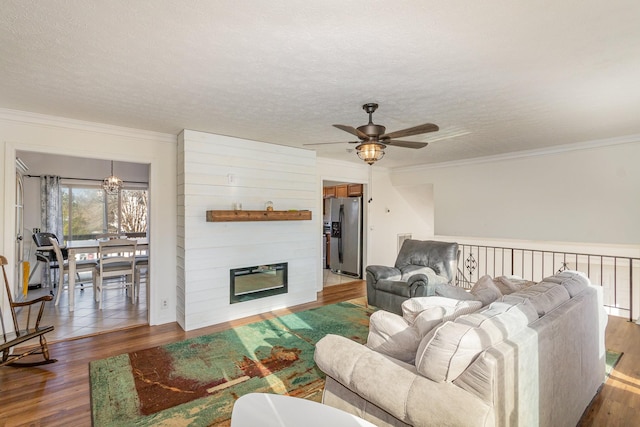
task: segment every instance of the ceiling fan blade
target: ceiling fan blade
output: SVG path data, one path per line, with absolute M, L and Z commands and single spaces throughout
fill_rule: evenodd
M 336 144 L 345 144 L 345 141 L 340 141 L 342 142 L 329 142 L 315 143 L 311 143 L 301 144 L 304 146 L 325 145 Z M 353 144 L 360 143 L 362 142 L 360 141 L 348 141 L 347 143 Z
M 381 142 L 386 145 L 408 148 L 418 149 L 426 147 L 429 143 L 423 142 L 406 141 L 398 140 L 387 140 L 385 139 L 381 141 Z
M 402 130 L 397 131 L 382 135 L 378 138 L 387 138 L 391 139 L 415 135 L 437 131 L 439 130 L 439 126 L 429 123 L 424 124 Z
M 337 128 L 352 134 L 356 136 L 361 139 L 368 139 L 369 137 L 368 135 L 355 128 L 351 126 L 337 124 L 332 125 Z

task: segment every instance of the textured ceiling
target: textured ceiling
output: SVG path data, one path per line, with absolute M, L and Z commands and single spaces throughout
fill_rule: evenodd
M 319 156 L 358 161 L 354 153 L 347 153 L 352 135 L 331 127 L 334 123 L 357 126 L 368 122 L 361 105 L 369 101 L 381 104 L 373 120 L 392 131 L 428 122 L 440 125 L 440 132 L 403 139 L 432 142 L 422 150 L 390 147 L 380 165 L 390 167 L 457 160 L 588 141 L 640 134 L 640 4 L 637 0 L 528 2 L 506 0 L 468 1 L 302 1 L 58 0 L 0 0 L 0 107 L 175 134 L 184 128 L 286 145 L 342 141 L 346 143 L 314 146 Z

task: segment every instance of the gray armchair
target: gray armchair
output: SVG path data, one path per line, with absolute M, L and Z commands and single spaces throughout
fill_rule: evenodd
M 381 309 L 398 314 L 402 313 L 401 306 L 404 301 L 409 298 L 435 295 L 435 287 L 439 285 L 448 285 L 452 283 L 457 271 L 458 243 L 413 240 L 409 239 L 404 242 L 396 260 L 394 267 L 371 265 L 366 267 L 367 295 L 368 303 Z

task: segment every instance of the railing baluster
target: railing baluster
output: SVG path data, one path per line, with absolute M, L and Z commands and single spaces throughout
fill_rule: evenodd
M 633 289 L 633 269 L 640 267 L 640 258 L 622 257 L 597 254 L 584 254 L 572 252 L 564 252 L 479 245 L 460 245 L 462 256 L 462 268 L 458 268 L 462 286 L 470 288 L 474 280 L 474 272 L 479 277 L 485 274 L 490 274 L 494 277 L 502 275 L 516 275 L 516 250 L 520 257 L 520 277 L 530 276 L 532 281 L 539 281 L 548 275 L 555 274 L 556 270 L 555 262 L 557 255 L 562 264 L 557 272 L 569 269 L 581 271 L 586 270 L 586 275 L 595 283 L 599 281 L 608 298 L 604 305 L 619 312 L 629 312 L 629 320 L 633 320 L 634 312 Z M 629 278 L 628 289 L 629 295 L 628 306 L 619 307 L 618 289 L 619 285 L 619 278 L 618 269 L 622 260 L 627 260 L 629 264 Z M 605 284 L 605 272 L 611 273 L 611 267 L 605 268 L 606 259 L 613 259 L 613 283 Z M 597 267 L 593 265 L 596 260 L 600 261 L 599 277 L 592 277 Z M 545 273 L 548 266 L 547 256 L 551 256 L 551 274 Z M 489 253 L 493 256 L 493 270 L 489 273 Z M 586 257 L 586 267 L 579 264 L 582 257 Z M 572 257 L 576 265 L 570 266 L 566 261 Z M 540 270 L 538 270 L 536 257 L 540 253 Z M 508 270 L 505 264 L 510 260 L 511 265 Z M 531 252 L 531 257 L 526 256 L 527 251 Z M 530 273 L 525 272 L 530 268 Z
M 630 294 L 630 304 L 629 317 L 629 321 L 633 321 L 633 259 L 630 258 L 629 261 L 630 268 L 629 269 L 629 274 Z
M 617 258 L 614 258 L 614 270 L 613 281 L 615 301 L 615 305 L 616 307 L 618 306 L 617 299 L 618 298 L 617 293 Z

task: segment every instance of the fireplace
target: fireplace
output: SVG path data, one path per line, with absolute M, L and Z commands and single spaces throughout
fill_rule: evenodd
M 230 270 L 230 304 L 286 293 L 288 292 L 287 277 L 287 263 L 280 263 L 238 268 Z

